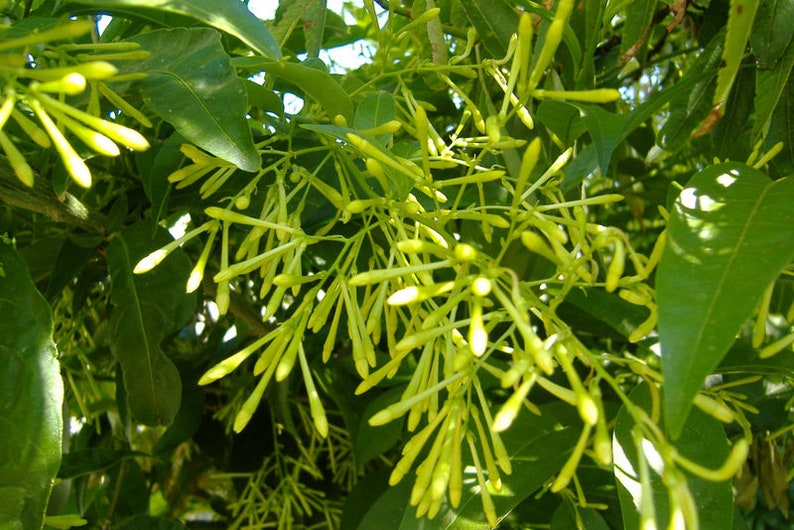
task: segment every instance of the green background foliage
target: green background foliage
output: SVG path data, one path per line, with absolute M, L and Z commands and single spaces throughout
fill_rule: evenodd
M 734 529 L 786 528 L 793 466 L 794 284 L 792 85 L 794 9 L 788 1 L 742 0 L 687 1 L 366 0 L 331 6 L 318 0 L 280 0 L 269 20 L 259 20 L 243 1 L 6 0 L 0 38 L 0 367 L 0 520 L 2 528 L 269 528 L 608 529 L 656 527 Z M 359 61 L 344 68 L 335 61 L 357 52 Z

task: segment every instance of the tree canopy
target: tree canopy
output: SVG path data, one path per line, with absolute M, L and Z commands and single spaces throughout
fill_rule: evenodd
M 0 51 L 0 528 L 228 528 L 455 529 L 732 529 L 788 528 L 789 485 L 794 474 L 794 208 L 794 81 L 794 4 L 785 0 L 576 0 L 367 0 L 344 3 L 339 13 L 319 0 L 280 0 L 271 20 L 260 20 L 240 0 L 4 0 Z M 336 64 L 339 49 L 359 50 L 355 67 Z

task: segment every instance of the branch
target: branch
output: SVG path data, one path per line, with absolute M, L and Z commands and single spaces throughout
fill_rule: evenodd
M 11 207 L 39 213 L 56 222 L 71 225 L 93 233 L 104 234 L 106 221 L 101 214 L 91 211 L 75 197 L 67 192 L 63 193 L 62 200 L 57 196 L 47 182 L 38 175 L 35 176 L 33 188 L 29 188 L 19 181 L 5 156 L 0 156 L 0 201 Z

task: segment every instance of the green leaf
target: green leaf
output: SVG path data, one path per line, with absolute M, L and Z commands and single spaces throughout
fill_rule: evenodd
M 125 519 L 113 526 L 118 530 L 186 530 L 188 527 L 178 520 L 170 519 L 148 515 L 139 514 Z
M 769 69 L 758 69 L 756 75 L 756 86 L 754 102 L 755 110 L 755 116 L 752 136 L 755 141 L 767 132 L 773 114 L 787 85 L 794 62 L 794 43 L 790 42 L 781 60 Z
M 304 17 L 303 28 L 305 36 L 306 50 L 309 57 L 318 57 L 323 44 L 323 38 L 326 21 L 326 12 L 327 14 L 326 0 L 313 0 L 310 4 Z
M 794 33 L 794 4 L 789 0 L 761 0 L 750 37 L 750 43 L 758 68 L 763 69 L 772 68 L 780 59 L 784 51 L 789 44 Z
M 70 3 L 99 7 L 112 13 L 116 9 L 129 10 L 135 13 L 139 11 L 162 11 L 187 16 L 205 23 L 212 27 L 228 33 L 238 38 L 257 52 L 269 58 L 277 60 L 281 58 L 280 47 L 263 23 L 252 14 L 243 2 L 223 0 L 69 0 Z
M 640 466 L 638 452 L 632 434 L 635 425 L 634 420 L 624 406 L 617 415 L 613 437 L 614 470 L 623 517 L 624 529 L 629 530 L 641 530 L 639 512 L 641 488 L 639 473 Z M 728 441 L 721 423 L 696 408 L 682 428 L 683 435 L 675 445 L 675 451 L 694 462 L 711 469 L 717 469 L 723 464 L 729 453 Z M 686 473 L 688 486 L 698 511 L 701 530 L 724 530 L 732 527 L 733 511 L 731 481 L 712 482 Z M 648 464 L 657 528 L 667 528 L 670 515 L 668 492 L 656 463 L 660 459 L 645 439 L 642 447 Z M 639 407 L 650 414 L 652 409 L 652 399 L 647 384 L 641 383 L 628 395 L 633 407 Z
M 672 153 L 676 152 L 689 143 L 692 135 L 708 115 L 713 106 L 713 96 L 716 84 L 716 78 L 722 57 L 722 39 L 714 38 L 694 62 L 682 81 L 693 85 L 690 89 L 674 99 L 670 104 L 670 114 L 659 134 L 659 144 L 664 150 Z
M 181 382 L 178 370 L 161 349 L 160 343 L 166 335 L 175 331 L 188 319 L 195 307 L 195 296 L 186 294 L 184 285 L 191 268 L 188 258 L 178 248 L 153 270 L 137 276 L 131 272 L 139 260 L 171 240 L 160 228 L 153 239 L 151 224 L 144 221 L 123 231 L 113 239 L 106 252 L 112 283 L 111 301 L 114 307 L 110 317 L 111 350 L 120 363 L 132 413 L 142 423 L 149 425 L 170 424 L 179 410 L 181 398 Z
M 61 479 L 69 479 L 107 469 L 124 459 L 136 456 L 143 456 L 146 454 L 135 451 L 119 450 L 102 447 L 88 447 L 90 448 L 74 451 L 64 454 L 57 476 Z
M 536 112 L 537 120 L 559 137 L 563 144 L 570 145 L 587 130 L 587 128 L 582 118 L 580 110 L 576 106 L 562 101 L 549 99 L 541 102 Z
M 332 76 L 324 71 L 301 64 L 276 61 L 251 57 L 240 57 L 233 61 L 235 66 L 246 69 L 252 73 L 262 71 L 285 80 L 297 86 L 324 108 L 330 119 L 341 114 L 349 123 L 353 118 L 353 104 L 345 91 Z
M 706 377 L 724 357 L 740 328 L 752 314 L 763 292 L 794 257 L 794 211 L 790 207 L 794 199 L 794 179 L 788 178 L 773 181 L 760 171 L 739 163 L 727 163 L 708 167 L 694 176 L 679 196 L 670 214 L 667 244 L 660 261 L 656 280 L 662 362 L 665 385 L 665 419 L 674 439 L 680 434 L 695 395 Z
M 396 104 L 392 95 L 383 91 L 367 95 L 358 105 L 356 111 L 353 123 L 355 128 L 361 130 L 371 129 L 384 124 L 397 118 Z M 389 143 L 393 137 L 393 133 L 376 134 L 374 137 L 381 145 L 385 145 Z
M 61 458 L 63 386 L 53 336 L 53 322 L 49 306 L 32 281 L 25 265 L 11 245 L 0 238 L 0 315 L 4 316 L 0 321 L 0 448 L 0 528 L 12 530 L 40 529 Z
M 245 171 L 256 171 L 260 166 L 260 156 L 253 143 L 252 135 L 245 116 L 247 111 L 246 93 L 243 81 L 238 78 L 230 59 L 224 50 L 218 32 L 207 28 L 156 30 L 130 39 L 152 54 L 149 58 L 126 65 L 126 71 L 139 71 L 147 73 L 148 77 L 141 82 L 142 95 L 148 106 L 163 119 L 171 124 L 185 138 L 218 157 L 233 163 Z
M 369 424 L 369 419 L 387 406 L 399 401 L 404 390 L 404 386 L 399 386 L 390 389 L 380 394 L 369 403 L 363 413 L 353 441 L 353 447 L 357 463 L 361 465 L 381 455 L 396 444 L 403 434 L 405 421 L 401 419 L 393 421 L 385 425 L 374 427 Z
M 501 493 L 491 493 L 497 515 L 500 520 L 507 516 L 518 504 L 542 487 L 564 464 L 578 437 L 578 429 L 572 428 L 554 429 L 558 421 L 550 410 L 544 410 L 542 416 L 536 416 L 526 412 L 518 416 L 508 431 L 501 434 L 513 467 L 511 475 L 502 474 L 503 489 Z M 454 509 L 446 503 L 434 519 L 416 519 L 414 507 L 407 507 L 411 486 L 407 476 L 397 487 L 388 489 L 373 505 L 358 527 L 362 530 L 369 528 L 393 528 L 401 530 L 486 530 L 490 528 L 484 516 L 475 473 L 464 471 L 464 487 L 460 507 Z M 465 445 L 463 451 L 465 461 L 469 449 Z
M 612 154 L 615 148 L 623 139 L 626 132 L 626 121 L 625 116 L 609 112 L 597 106 L 583 105 L 577 105 L 580 109 L 582 120 L 591 136 L 596 149 L 597 158 L 602 175 L 606 175 L 608 170 Z
M 780 173 L 786 174 L 794 172 L 794 83 L 789 79 L 772 115 L 765 143 L 766 148 L 769 149 L 779 142 L 783 142 L 783 150 L 773 159 L 772 164 Z
M 485 50 L 490 57 L 500 59 L 506 55 L 510 37 L 517 29 L 519 17 L 513 6 L 504 0 L 460 0 L 470 24 L 474 27 Z
M 636 0 L 627 3 L 624 30 L 622 38 L 621 52 L 625 62 L 630 56 L 642 55 L 638 53 L 647 39 L 656 9 L 657 0 Z
M 712 104 L 721 117 L 722 108 L 727 99 L 734 80 L 745 53 L 746 48 L 760 0 L 731 0 L 724 48 Z

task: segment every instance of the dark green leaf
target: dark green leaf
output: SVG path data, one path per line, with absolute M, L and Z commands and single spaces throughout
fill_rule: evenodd
M 659 134 L 659 144 L 665 151 L 676 152 L 689 142 L 692 135 L 702 123 L 713 107 L 713 96 L 717 81 L 716 77 L 721 62 L 723 50 L 722 38 L 714 38 L 700 55 L 686 74 L 684 80 L 693 85 L 690 90 L 670 102 L 670 114 Z
M 562 142 L 566 145 L 570 145 L 587 130 L 579 109 L 575 106 L 562 101 L 549 99 L 551 100 L 544 100 L 539 106 L 536 113 L 537 120 L 559 137 Z
M 188 528 L 181 522 L 177 520 L 169 519 L 147 515 L 140 514 L 124 519 L 114 526 L 117 530 L 185 530 Z
M 794 83 L 790 80 L 787 84 L 772 115 L 768 132 L 765 143 L 766 148 L 769 149 L 779 142 L 783 142 L 783 150 L 772 160 L 772 165 L 779 173 L 788 174 L 794 171 Z
M 144 454 L 136 451 L 122 450 L 118 450 L 101 447 L 90 447 L 90 448 L 74 451 L 64 454 L 57 476 L 61 479 L 69 479 L 103 470 L 117 464 L 123 459 Z
M 502 475 L 503 490 L 500 494 L 492 496 L 497 515 L 501 519 L 508 515 L 518 504 L 545 484 L 564 464 L 578 437 L 577 429 L 569 428 L 555 430 L 556 420 L 552 411 L 546 410 L 540 417 L 525 412 L 516 419 L 510 429 L 501 435 L 513 466 L 512 475 Z M 485 519 L 474 473 L 465 472 L 464 477 L 464 489 L 460 506 L 454 509 L 446 503 L 437 516 L 431 520 L 415 518 L 415 508 L 407 508 L 410 487 L 405 487 L 405 482 L 410 482 L 407 477 L 398 487 L 387 490 L 373 506 L 359 526 L 359 529 L 372 528 L 375 521 L 389 521 L 387 528 L 397 528 L 401 530 L 487 530 L 489 526 Z M 464 446 L 463 454 L 468 454 L 468 448 Z
M 71 3 L 94 6 L 111 11 L 116 8 L 147 11 L 163 11 L 187 16 L 205 23 L 212 27 L 228 33 L 238 38 L 259 53 L 269 58 L 277 60 L 281 58 L 280 47 L 265 25 L 252 14 L 243 2 L 218 0 L 70 0 Z
M 602 175 L 607 174 L 612 154 L 615 148 L 623 139 L 626 132 L 626 121 L 624 115 L 614 114 L 596 106 L 580 105 L 582 120 L 592 138 L 596 151 L 599 165 Z
M 260 165 L 260 156 L 253 143 L 251 132 L 245 117 L 247 110 L 245 85 L 237 76 L 230 59 L 224 50 L 218 32 L 207 28 L 156 30 L 131 39 L 153 55 L 146 59 L 127 65 L 128 71 L 143 71 L 149 76 L 141 82 L 143 96 L 148 106 L 163 119 L 171 124 L 185 138 L 218 157 L 233 163 L 245 171 L 256 171 Z
M 730 347 L 741 326 L 752 314 L 764 290 L 794 258 L 794 211 L 790 207 L 794 199 L 794 179 L 789 178 L 773 181 L 760 171 L 739 163 L 727 163 L 709 167 L 694 176 L 679 196 L 670 214 L 667 245 L 659 264 L 656 284 L 665 389 L 665 419 L 672 435 L 676 437 L 680 434 L 695 395 L 706 377 L 719 363 Z
M 762 0 L 759 4 L 752 30 L 750 37 L 750 44 L 756 59 L 758 68 L 765 69 L 772 68 L 780 59 L 784 51 L 789 44 L 794 33 L 794 4 L 789 0 Z
M 245 57 L 235 59 L 234 64 L 251 72 L 264 71 L 269 74 L 283 79 L 297 86 L 323 107 L 330 118 L 341 115 L 350 122 L 353 118 L 353 104 L 344 89 L 337 83 L 331 75 L 323 71 L 300 64 L 274 61 L 258 58 Z
M 0 473 L 0 528 L 12 530 L 31 530 L 41 528 L 44 515 L 61 458 L 63 384 L 61 379 L 56 349 L 53 339 L 53 324 L 50 308 L 33 283 L 26 267 L 12 246 L 0 236 L 0 316 L 0 378 Z
M 787 85 L 794 62 L 794 43 L 789 43 L 781 60 L 769 69 L 758 69 L 756 76 L 756 86 L 754 102 L 755 110 L 755 115 L 753 131 L 753 139 L 756 140 L 766 133 L 774 112 Z
M 639 476 L 639 455 L 631 432 L 636 424 L 626 408 L 622 406 L 616 419 L 613 442 L 614 469 L 623 516 L 624 529 L 629 530 L 640 530 L 639 497 L 641 488 Z M 675 445 L 675 450 L 683 456 L 708 468 L 717 469 L 723 464 L 729 453 L 728 441 L 721 423 L 696 408 L 682 428 L 683 435 Z M 723 530 L 731 527 L 733 518 L 731 481 L 713 482 L 687 474 L 687 483 L 697 508 L 701 530 Z M 645 448 L 644 453 L 649 461 L 650 479 L 656 518 L 656 528 L 666 528 L 670 519 L 668 493 L 662 477 L 657 473 L 658 467 L 652 464 L 650 460 L 658 457 Z M 629 397 L 634 406 L 641 408 L 650 414 L 652 407 L 651 395 L 646 384 L 642 383 L 632 391 Z
M 181 387 L 179 372 L 160 347 L 160 343 L 166 335 L 177 330 L 187 320 L 195 306 L 195 296 L 186 294 L 184 285 L 191 268 L 189 261 L 179 248 L 173 252 L 159 265 L 147 273 L 136 275 L 131 272 L 138 261 L 170 240 L 161 228 L 153 239 L 151 223 L 142 222 L 127 229 L 115 237 L 107 249 L 107 259 L 113 285 L 111 299 L 114 307 L 110 317 L 111 349 L 120 363 L 132 413 L 141 422 L 148 425 L 170 424 L 180 407 Z
M 626 8 L 624 32 L 622 36 L 622 42 L 621 51 L 624 56 L 629 56 L 642 55 L 637 52 L 643 49 L 643 45 L 647 39 L 656 9 L 657 0 L 636 0 L 628 3 Z
M 394 446 L 403 434 L 405 422 L 396 420 L 382 426 L 374 427 L 369 425 L 369 418 L 389 405 L 399 401 L 404 389 L 401 385 L 390 389 L 384 392 L 370 402 L 364 411 L 353 442 L 353 446 L 357 463 L 364 464 L 381 455 L 386 451 Z
M 566 296 L 565 301 L 558 310 L 568 323 L 578 331 L 591 332 L 600 337 L 616 336 L 626 338 L 643 322 L 648 318 L 649 312 L 646 308 L 627 302 L 614 293 L 608 293 L 601 288 L 588 288 L 586 289 L 572 289 Z
M 486 51 L 490 57 L 499 59 L 503 58 L 506 54 L 510 36 L 516 32 L 518 23 L 518 15 L 512 5 L 504 0 L 461 0 L 467 18 L 476 31 Z

